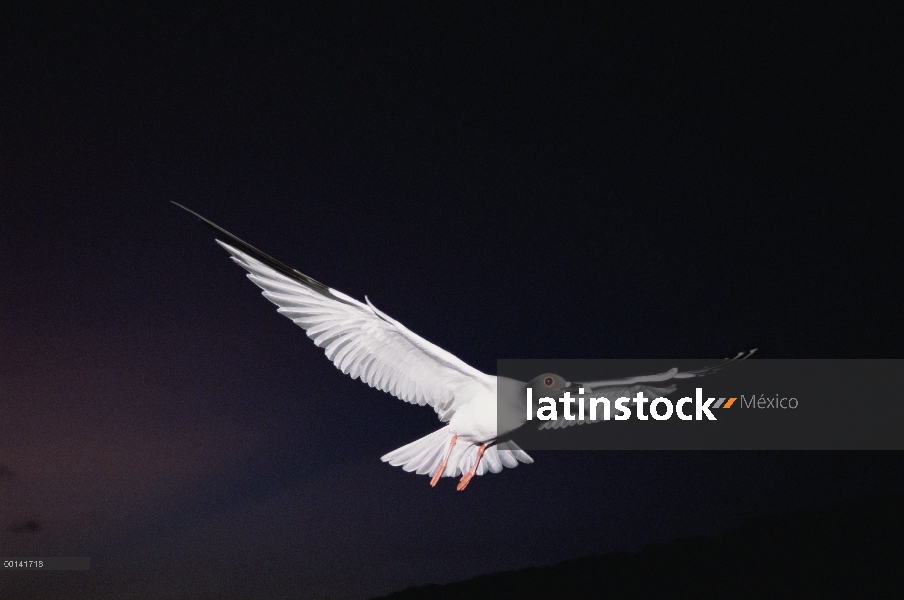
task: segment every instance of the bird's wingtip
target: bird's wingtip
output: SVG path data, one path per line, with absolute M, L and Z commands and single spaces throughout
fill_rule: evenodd
M 184 210 L 197 217 L 203 221 L 208 221 L 206 219 L 194 211 L 179 203 L 174 201 L 170 201 L 170 203 Z

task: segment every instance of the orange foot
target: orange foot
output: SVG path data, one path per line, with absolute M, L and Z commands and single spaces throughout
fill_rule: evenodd
M 474 476 L 474 472 L 469 472 L 465 475 L 464 475 L 457 486 L 457 491 L 463 491 L 468 485 L 470 481 Z
M 478 451 L 476 460 L 471 470 L 462 477 L 457 487 L 457 491 L 463 491 L 467 486 L 476 473 L 478 465 L 485 451 L 487 444 L 483 444 Z
M 457 440 L 458 435 L 454 435 L 452 439 L 448 450 L 444 458 L 439 467 L 436 471 L 430 483 L 431 487 L 435 487 L 442 475 L 446 468 L 448 459 Z

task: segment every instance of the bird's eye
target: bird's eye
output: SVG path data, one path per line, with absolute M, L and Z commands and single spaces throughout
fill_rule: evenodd
M 546 377 L 544 380 L 544 384 L 548 387 L 552 385 L 554 383 L 554 379 L 551 377 Z

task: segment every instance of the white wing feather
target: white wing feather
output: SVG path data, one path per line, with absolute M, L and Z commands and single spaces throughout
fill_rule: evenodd
M 249 272 L 248 277 L 263 290 L 263 295 L 279 307 L 278 311 L 288 317 L 305 330 L 314 343 L 324 349 L 327 357 L 343 372 L 410 403 L 433 406 L 442 421 L 451 419 L 458 407 L 472 398 L 464 391 L 476 382 L 492 387 L 493 378 L 471 367 L 450 353 L 425 340 L 374 307 L 369 301 L 365 304 L 329 287 L 328 293 L 286 276 L 246 253 L 222 241 L 216 241 L 232 255 L 234 261 Z

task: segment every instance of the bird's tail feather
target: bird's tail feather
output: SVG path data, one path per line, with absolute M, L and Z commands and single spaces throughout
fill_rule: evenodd
M 449 430 L 449 425 L 393 451 L 383 456 L 381 460 L 395 466 L 401 466 L 405 471 L 428 475 L 432 475 L 440 465 L 450 445 L 453 435 Z M 510 440 L 504 439 L 486 449 L 475 474 L 481 475 L 489 471 L 495 473 L 499 472 L 505 467 L 513 468 L 520 462 L 531 464 L 534 460 Z M 443 477 L 452 477 L 464 474 L 470 470 L 476 460 L 479 444 L 458 441 L 454 448 L 443 473 Z

